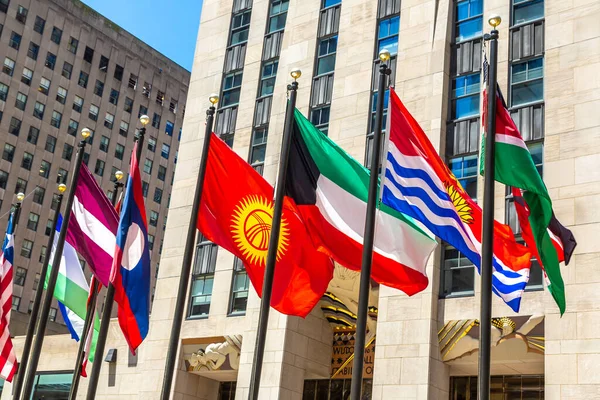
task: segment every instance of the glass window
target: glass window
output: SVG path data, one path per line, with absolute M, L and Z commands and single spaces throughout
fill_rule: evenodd
M 37 231 L 37 229 L 39 221 L 39 215 L 35 213 L 31 212 L 30 211 L 27 224 L 27 228 L 34 231 Z
M 22 239 L 22 243 L 20 255 L 23 257 L 27 258 L 31 258 L 31 255 L 33 246 L 33 242 L 30 241 L 26 239 Z
M 142 95 L 147 98 L 149 98 L 151 93 L 152 88 L 152 84 L 146 81 L 145 80 L 142 90 Z
M 156 103 L 162 106 L 164 105 L 165 93 L 159 90 L 157 92 L 156 99 Z
M 119 97 L 119 91 L 115 89 L 111 89 L 109 100 L 110 103 L 116 105 L 117 105 Z
M 143 115 L 148 115 L 148 108 L 142 105 L 140 105 L 138 114 L 138 118 L 139 118 Z
M 147 197 L 149 188 L 149 184 L 147 182 L 143 181 L 142 182 L 142 192 L 144 197 Z
M 101 56 L 99 64 L 99 69 L 104 72 L 107 72 L 109 63 L 109 59 L 106 57 L 102 55 Z
M 160 126 L 161 119 L 161 115 L 154 113 L 152 121 L 152 125 L 153 127 L 158 129 Z
M 163 190 L 159 188 L 155 188 L 153 199 L 155 203 L 160 204 L 162 200 Z
M 63 64 L 62 72 L 62 76 L 63 76 L 68 79 L 70 79 L 72 75 L 73 65 L 65 61 Z
M 143 171 L 146 173 L 151 174 L 152 171 L 153 161 L 147 158 L 144 160 L 144 164 Z
M 4 59 L 3 72 L 11 76 L 13 75 L 15 65 L 15 61 L 7 57 Z
M 45 195 L 45 189 L 39 186 L 35 188 L 33 196 L 33 201 L 34 203 L 42 205 Z
M 62 114 L 59 112 L 54 110 L 52 114 L 51 122 L 51 126 L 58 128 L 60 128 L 62 118 Z
M 40 176 L 45 177 L 43 178 L 48 178 L 50 173 L 51 167 L 51 163 L 48 162 L 44 160 L 41 163 L 40 169 L 39 172 Z
M 52 307 L 51 306 L 49 313 L 49 320 L 55 322 L 56 320 L 57 313 L 57 309 Z M 37 391 L 36 394 L 38 394 Z
M 123 121 L 120 122 L 119 134 L 124 137 L 127 137 L 129 125 L 127 122 Z
M 58 202 L 58 194 L 53 194 L 51 205 L 51 209 L 55 211 L 57 210 Z
M 77 136 L 78 127 L 79 123 L 76 121 L 70 118 L 68 126 L 67 133 L 72 136 Z
M 232 27 L 232 32 L 230 41 L 230 45 L 234 45 L 246 42 L 248 39 L 251 11 L 249 10 L 233 16 Z
M 34 155 L 30 153 L 26 152 L 24 152 L 22 162 L 21 167 L 29 171 L 31 170 L 33 163 Z
M 76 95 L 74 98 L 73 103 L 73 110 L 74 110 L 79 113 L 81 113 L 84 102 L 84 99 Z
M 536 20 L 544 17 L 544 0 L 513 0 L 513 25 L 517 25 Z
M 324 0 L 323 3 L 323 7 L 321 8 L 327 8 L 332 6 L 337 5 L 341 3 L 341 0 Z
M 15 146 L 13 146 L 7 143 L 5 143 L 2 158 L 5 160 L 9 162 L 12 162 L 14 157 L 15 150 Z
M 22 82 L 29 86 L 31 85 L 31 83 L 33 75 L 33 71 L 27 68 L 24 68 L 23 71 L 21 79 L 21 83 Z
M 470 296 L 474 295 L 474 289 L 475 269 L 472 263 L 457 250 L 447 244 L 444 249 L 441 276 L 441 284 L 440 297 L 463 296 Z
M 318 45 L 317 66 L 317 75 L 322 75 L 333 71 L 335 67 L 335 62 L 337 47 L 337 36 L 329 38 L 320 40 Z
M 106 152 L 108 151 L 110 140 L 107 136 L 101 136 L 99 148 L 101 151 Z
M 26 279 L 27 274 L 27 270 L 23 268 L 19 267 L 17 267 L 15 271 L 14 282 L 15 284 L 20 286 L 24 286 Z M 30 221 L 31 219 L 31 212 L 30 214 Z M 36 215 L 38 214 L 33 214 Z
M 4 83 L 0 82 L 0 100 L 5 101 L 8 96 L 8 85 L 7 87 Z
M 12 298 L 12 307 L 11 309 L 15 311 L 18 311 L 19 305 L 20 307 L 21 297 L 13 295 Z
M 59 87 L 57 90 L 56 100 L 60 103 L 63 104 L 67 103 L 66 102 L 66 98 L 68 93 L 67 89 L 63 88 L 64 87 Z
M 49 135 L 48 134 L 45 146 L 45 150 L 51 153 L 54 153 L 56 144 L 56 137 Z
M 480 73 L 458 77 L 453 79 L 452 94 L 452 108 L 451 113 L 453 119 L 458 119 L 476 116 L 479 115 L 480 78 Z
M 34 31 L 39 33 L 42 34 L 44 30 L 46 21 L 42 18 L 38 16 L 37 15 L 35 20 L 34 27 Z
M 330 107 L 324 107 L 317 109 L 311 110 L 310 117 L 311 123 L 325 134 L 327 134 L 328 126 L 330 115 Z
M 26 193 L 27 186 L 28 182 L 24 179 L 20 178 L 18 178 L 16 183 L 15 190 L 14 194 L 18 194 L 19 192 Z
M 97 121 L 98 117 L 99 109 L 96 105 L 91 104 L 90 107 L 88 116 L 90 120 Z
M 539 174 L 543 177 L 543 153 L 544 147 L 543 142 L 538 142 L 536 143 L 529 143 L 527 144 L 534 163 Z
M 63 149 L 62 158 L 69 161 L 71 160 L 73 153 L 73 146 L 67 143 L 65 143 Z
M 28 13 L 28 9 L 20 5 L 19 4 L 16 15 L 16 19 L 24 24 L 26 23 L 26 21 Z
M 157 221 L 158 223 L 159 214 L 155 211 L 151 210 L 150 212 L 149 221 L 149 225 L 157 227 Z
M 125 147 L 122 145 L 121 144 L 117 144 L 115 148 L 115 158 L 120 159 L 118 160 L 123 160 L 124 153 Z
M 54 70 L 56 63 L 56 55 L 48 51 L 45 63 L 45 66 L 52 70 Z
M 33 115 L 37 118 L 41 120 L 43 120 L 44 113 L 45 109 L 45 105 L 39 102 L 36 102 L 34 106 L 34 108 Z
M 196 254 L 192 276 L 192 284 L 190 306 L 188 317 L 192 318 L 197 317 L 206 317 L 209 313 L 213 287 L 215 266 L 218 247 L 213 243 L 200 236 L 197 243 L 196 250 Z
M 126 97 L 124 104 L 124 111 L 130 113 L 131 113 L 133 108 L 133 99 Z
M 94 94 L 95 94 L 100 97 L 102 97 L 104 88 L 104 82 L 100 81 L 101 80 L 96 80 L 95 86 L 94 89 Z
M 168 159 L 170 154 L 170 145 L 163 143 L 162 146 L 161 152 L 161 156 L 166 159 Z
M 27 140 L 28 142 L 33 144 L 36 145 L 39 137 L 39 129 L 32 126 L 31 125 L 28 133 Z
M 114 115 L 107 112 L 105 116 L 104 126 L 108 128 L 108 129 L 112 129 L 114 124 Z
M 221 104 L 223 107 L 231 105 L 239 104 L 242 80 L 242 72 L 235 73 L 227 74 L 224 79 L 223 86 L 223 98 Z
M 27 55 L 30 58 L 34 60 L 37 60 L 39 52 L 39 45 L 33 42 L 30 42 Z
M 173 99 L 170 101 L 169 110 L 172 112 L 176 114 L 177 113 L 177 109 L 178 103 L 176 100 Z
M 137 75 L 135 75 L 131 73 L 130 76 L 128 83 L 128 87 L 133 89 L 135 90 L 137 86 L 138 79 Z
M 57 44 L 60 44 L 62 36 L 63 31 L 60 29 L 56 27 L 53 27 L 53 28 L 51 36 L 51 40 Z
M 83 71 L 80 71 L 80 73 L 78 81 L 78 85 L 84 88 L 87 88 L 89 77 L 89 75 Z
M 42 77 L 40 81 L 40 83 L 38 91 L 46 95 L 48 95 L 50 86 L 51 85 L 51 81 L 44 77 Z
M 256 129 L 253 134 L 251 147 L 249 161 L 253 168 L 262 175 L 264 167 L 264 163 L 265 159 L 267 142 L 268 136 L 268 128 L 263 128 L 261 129 Z
M 478 162 L 478 154 L 463 156 L 450 159 L 449 164 L 450 169 L 457 179 L 465 191 L 472 199 L 477 200 L 477 184 Z
M 13 31 L 9 40 L 9 46 L 17 50 L 19 50 L 21 42 L 22 36 L 17 33 Z
M 58 170 L 56 184 L 64 183 L 66 184 L 68 176 L 68 171 L 64 169 L 60 168 Z
M 483 0 L 465 0 L 456 2 L 456 31 L 455 29 L 456 42 L 459 42 L 475 38 L 482 35 L 483 27 L 483 21 L 482 17 L 483 11 Z
M 260 96 L 265 96 L 273 94 L 276 80 L 276 76 L 278 67 L 278 61 L 272 61 L 264 64 L 262 68 L 260 87 Z
M 0 170 L 0 189 L 6 189 L 7 184 L 9 175 L 6 171 Z
M 152 137 L 148 137 L 147 143 L 147 147 L 149 151 L 155 152 L 156 148 L 156 143 L 157 145 L 156 139 Z
M 79 40 L 73 37 L 70 37 L 69 42 L 67 47 L 68 51 L 73 52 L 71 53 L 76 54 L 78 48 Z
M 18 91 L 15 102 L 15 107 L 21 110 L 25 110 L 26 105 L 28 97 L 28 96 Z M 12 126 L 12 119 L 11 121 L 11 128 Z M 19 126 L 20 128 L 20 124 L 19 122 Z
M 159 180 L 164 181 L 165 181 L 167 168 L 159 164 L 157 176 Z
M 12 135 L 18 136 L 20 132 L 21 124 L 21 120 L 18 119 L 14 117 L 11 117 L 11 121 L 9 127 L 9 133 L 14 134 Z
M 166 123 L 165 128 L 165 132 L 168 136 L 172 136 L 173 135 L 174 125 L 172 122 L 167 120 Z
M 379 22 L 378 33 L 378 53 L 384 50 L 388 50 L 392 56 L 398 54 L 398 38 L 400 19 L 399 15 L 391 18 L 386 19 Z
M 543 57 L 511 65 L 511 103 L 513 107 L 543 100 Z
M 268 34 L 276 31 L 283 30 L 285 27 L 287 12 L 289 4 L 289 0 L 273 0 L 271 4 L 270 11 L 269 23 L 268 28 Z
M 91 63 L 93 59 L 94 54 L 94 50 L 87 46 L 86 46 L 84 54 L 84 60 L 89 63 Z
M 121 66 L 117 64 L 115 67 L 114 76 L 115 79 L 119 81 L 122 81 L 124 72 L 124 68 Z
M 101 160 L 97 160 L 96 163 L 94 172 L 99 176 L 103 176 L 105 166 L 105 162 Z
M 242 314 L 246 312 L 249 289 L 249 277 L 241 260 L 236 257 L 234 261 L 234 266 L 229 312 L 231 314 Z

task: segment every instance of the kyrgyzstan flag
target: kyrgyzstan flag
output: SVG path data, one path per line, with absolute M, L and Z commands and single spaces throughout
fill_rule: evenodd
M 245 161 L 229 148 L 227 144 L 213 134 L 211 141 L 198 221 L 198 229 L 209 240 L 231 252 L 243 261 L 251 281 L 259 296 L 261 296 L 273 214 L 273 187 Z M 271 302 L 272 307 L 284 314 L 304 317 L 309 314 L 325 292 L 332 277 L 334 266 L 331 259 L 314 248 L 293 200 L 286 198 L 284 203 Z

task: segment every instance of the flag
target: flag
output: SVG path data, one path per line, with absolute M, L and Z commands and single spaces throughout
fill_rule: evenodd
M 260 297 L 261 295 L 273 214 L 273 187 L 245 161 L 229 148 L 227 144 L 213 134 L 210 145 L 197 228 L 209 240 L 229 251 L 242 260 L 245 265 L 249 278 Z M 313 246 L 293 200 L 285 198 L 281 222 L 281 227 L 273 285 L 271 303 L 272 307 L 284 314 L 304 317 L 309 314 L 325 292 L 333 274 L 333 262 L 324 254 L 317 251 Z
M 87 366 L 88 358 L 93 362 L 93 356 L 95 353 L 95 333 L 94 324 L 91 325 L 86 333 L 85 337 L 86 343 L 85 341 L 84 354 L 83 361 L 81 366 L 80 375 L 87 378 L 87 374 L 86 370 Z M 92 276 L 90 286 L 90 290 L 88 296 L 87 305 L 89 305 L 92 300 L 93 292 L 92 294 L 95 283 L 96 277 Z M 102 286 L 98 283 L 98 294 L 100 291 Z
M 548 289 L 559 307 L 561 314 L 565 313 L 566 305 L 565 289 L 560 270 L 559 250 L 557 252 L 550 230 L 551 222 L 555 219 L 552 207 L 552 201 L 545 185 L 536 167 L 528 148 L 515 125 L 506 107 L 498 88 L 496 101 L 495 164 L 495 180 L 506 185 L 521 189 L 523 198 L 526 203 L 528 211 L 528 222 L 535 244 L 532 248 L 536 248 L 540 263 L 543 267 L 549 281 Z M 570 252 L 574 249 L 574 239 L 571 233 L 572 243 L 568 238 Z M 486 95 L 484 95 L 484 108 L 483 115 L 487 115 Z M 554 222 L 553 226 L 561 232 L 560 228 Z M 563 258 L 570 258 L 568 251 Z M 568 233 L 564 232 L 566 238 Z
M 402 103 L 392 88 L 390 92 L 389 125 L 389 144 L 385 166 L 385 179 L 382 199 L 383 203 L 420 221 L 437 236 L 452 245 L 461 252 L 479 269 L 481 260 L 482 210 L 467 194 L 436 152 L 426 135 Z M 510 307 L 518 313 L 522 294 L 528 281 L 531 253 L 526 247 L 517 243 L 510 227 L 494 221 L 493 290 Z
M 369 171 L 310 123 L 299 111 L 295 110 L 294 129 L 288 171 L 286 194 L 294 199 L 316 247 L 342 265 L 356 271 L 360 271 L 362 264 L 363 241 L 370 175 Z M 425 269 L 430 255 L 437 243 L 431 234 L 403 214 L 383 205 L 377 210 L 372 269 L 372 278 L 379 283 L 402 290 L 410 296 L 421 291 L 429 285 Z
M 10 317 L 12 308 L 13 280 L 14 248 L 14 218 L 15 212 L 12 212 L 9 219 L 0 257 L 0 297 L 2 300 L 0 307 L 0 377 L 11 383 L 17 368 L 17 361 L 9 330 Z
M 92 272 L 104 286 L 108 286 L 115 247 L 116 234 L 119 221 L 117 213 L 87 167 L 83 162 L 75 191 L 75 196 L 72 208 L 72 216 L 69 220 L 69 228 L 67 236 L 67 240 L 87 262 Z
M 54 297 L 58 300 L 59 307 L 65 323 L 73 339 L 78 342 L 83 335 L 83 331 L 85 320 L 87 313 L 87 300 L 89 289 L 87 281 L 79 260 L 76 250 L 69 240 L 68 233 L 65 241 L 54 293 Z M 56 233 L 51 253 L 50 260 L 53 260 L 63 220 L 62 215 L 58 214 L 56 228 Z M 94 317 L 94 336 L 92 347 L 95 348 L 98 335 L 100 322 L 98 316 Z M 47 289 L 50 273 L 47 273 L 44 288 Z M 49 265 L 49 272 L 53 266 Z M 93 353 L 91 356 L 93 362 Z
M 120 327 L 133 354 L 148 333 L 150 305 L 150 283 L 151 267 L 148 243 L 148 230 L 139 165 L 136 153 L 139 144 L 137 141 L 133 150 L 128 181 L 120 214 L 119 226 L 118 226 L 112 271 L 110 280 L 115 289 L 115 300 L 118 305 L 118 318 Z

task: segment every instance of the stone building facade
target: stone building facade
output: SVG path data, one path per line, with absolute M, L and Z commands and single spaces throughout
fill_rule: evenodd
M 497 398 L 600 399 L 600 380 L 595 368 L 600 361 L 600 312 L 594 296 L 600 283 L 599 266 L 600 204 L 600 119 L 596 110 L 600 105 L 600 31 L 596 22 L 600 15 L 600 3 L 587 0 L 375 0 L 204 0 L 180 151 L 149 335 L 136 358 L 129 356 L 117 324 L 112 325 L 107 347 L 118 349 L 117 361 L 104 365 L 98 399 L 157 399 L 159 395 L 187 228 L 203 140 L 205 113 L 211 92 L 221 93 L 215 130 L 272 183 L 277 171 L 290 70 L 302 68 L 297 107 L 350 154 L 365 163 L 376 84 L 377 50 L 387 48 L 392 54 L 393 82 L 399 95 L 471 196 L 482 198 L 483 188 L 476 169 L 479 144 L 482 33 L 489 30 L 486 20 L 492 13 L 501 15 L 498 80 L 509 107 L 534 156 L 550 192 L 558 218 L 573 231 L 579 243 L 569 266 L 561 267 L 567 291 L 567 311 L 562 317 L 544 285 L 539 266 L 534 265 L 518 316 L 496 297 L 493 303 L 492 391 Z M 453 248 L 440 244 L 429 263 L 430 286 L 413 298 L 386 287 L 374 288 L 371 318 L 376 320 L 377 336 L 366 357 L 365 399 L 475 399 L 480 282 L 476 270 Z M 200 238 L 197 246 L 174 389 L 174 399 L 247 399 L 260 302 L 235 257 Z M 332 319 L 326 298 L 305 320 L 271 312 L 260 393 L 260 399 L 344 399 L 348 385 L 345 353 L 353 341 L 352 330 L 341 326 L 352 320 L 351 301 L 340 302 L 334 311 L 343 316 Z M 73 351 L 62 345 L 49 350 L 40 363 L 40 370 L 72 370 Z M 510 223 L 518 234 L 505 187 L 496 184 L 496 219 Z
M 153 274 L 158 268 L 190 76 L 189 72 L 81 2 L 62 0 L 2 0 L 0 4 L 0 56 L 3 67 L 0 77 L 0 145 L 2 149 L 0 164 L 0 229 L 4 232 L 8 219 L 8 213 L 17 193 L 21 191 L 26 194 L 16 235 L 13 334 L 24 334 L 51 228 L 57 183 L 69 183 L 81 130 L 86 127 L 93 131 L 91 143 L 86 148 L 85 161 L 102 188 L 112 197 L 114 173 L 119 169 L 127 173 L 139 116 L 146 113 L 151 119 L 140 163 L 144 182 L 150 234 L 153 242 L 152 259 Z M 54 304 L 51 311 L 53 320 L 63 321 Z M 51 324 L 54 330 L 65 332 L 64 326 Z M 98 302 L 103 305 L 104 292 Z

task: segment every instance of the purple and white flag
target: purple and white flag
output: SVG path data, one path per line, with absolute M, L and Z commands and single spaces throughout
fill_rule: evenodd
M 118 224 L 118 214 L 98 184 L 85 164 L 82 164 L 75 195 L 67 236 L 67 241 L 73 245 L 79 253 L 86 260 L 94 274 L 104 286 L 108 286 L 113 260 Z

